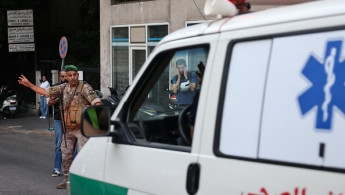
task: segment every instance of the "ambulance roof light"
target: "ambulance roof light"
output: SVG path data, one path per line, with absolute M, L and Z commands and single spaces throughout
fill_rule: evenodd
M 205 15 L 216 15 L 229 16 L 233 16 L 237 14 L 238 13 L 242 13 L 247 12 L 250 8 L 250 4 L 245 2 L 247 0 L 206 0 L 204 8 L 204 11 Z

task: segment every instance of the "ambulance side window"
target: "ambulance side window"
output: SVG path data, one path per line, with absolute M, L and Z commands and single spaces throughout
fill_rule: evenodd
M 260 121 L 266 74 L 268 65 L 272 40 L 261 40 L 257 41 L 241 42 L 229 48 L 229 52 L 228 58 L 231 59 L 228 65 L 228 71 L 225 73 L 227 78 L 226 83 L 223 83 L 223 90 L 225 90 L 224 102 L 221 122 L 220 127 L 219 151 L 224 154 L 232 156 L 237 156 L 249 158 L 256 158 L 258 150 Z
M 181 129 L 179 129 L 178 119 L 181 111 L 192 104 L 196 91 L 200 89 L 199 80 L 196 73 L 198 70 L 198 64 L 206 65 L 209 48 L 208 44 L 191 48 L 169 51 L 163 53 L 157 56 L 150 64 L 150 66 L 145 73 L 148 79 L 141 83 L 140 91 L 132 104 L 129 115 L 130 117 L 127 123 L 135 142 L 142 145 L 152 146 L 152 144 L 165 144 L 179 146 L 188 146 L 185 139 L 181 138 Z M 188 116 L 185 116 L 185 133 L 190 140 L 189 120 Z

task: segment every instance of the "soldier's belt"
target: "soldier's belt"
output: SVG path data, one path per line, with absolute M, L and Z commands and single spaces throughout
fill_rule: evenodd
M 73 131 L 80 130 L 80 127 L 74 123 L 72 123 L 71 126 L 67 126 L 66 124 L 66 130 L 69 131 Z

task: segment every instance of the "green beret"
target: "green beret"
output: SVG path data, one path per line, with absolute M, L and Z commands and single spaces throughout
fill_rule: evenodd
M 78 68 L 76 66 L 72 65 L 66 65 L 64 68 L 66 72 L 73 71 L 74 71 L 78 72 Z

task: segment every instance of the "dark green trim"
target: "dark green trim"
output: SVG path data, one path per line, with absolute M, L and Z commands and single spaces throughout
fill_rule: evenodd
M 98 194 L 96 195 L 104 194 L 123 195 L 127 195 L 128 191 L 128 189 L 114 185 L 91 179 L 90 179 L 73 174 L 70 173 L 70 194 L 73 195 L 89 195 L 87 194 L 93 195 Z

